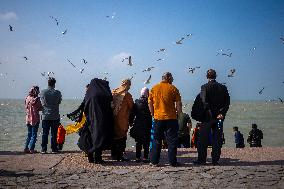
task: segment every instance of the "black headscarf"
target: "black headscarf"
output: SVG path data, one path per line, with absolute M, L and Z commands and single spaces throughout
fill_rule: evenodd
M 112 95 L 109 85 L 109 82 L 98 78 L 91 79 L 91 81 L 88 89 L 85 96 L 84 100 L 85 104 L 84 111 L 86 115 L 87 119 L 87 126 L 91 134 L 92 141 L 93 147 L 87 151 L 91 153 L 98 149 L 102 150 L 109 149 L 112 142 L 113 136 L 114 125 L 112 107 L 111 109 Z

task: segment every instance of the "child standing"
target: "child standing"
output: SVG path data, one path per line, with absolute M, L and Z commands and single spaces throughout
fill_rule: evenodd
M 243 148 L 245 147 L 244 142 L 243 134 L 241 134 L 241 133 L 238 129 L 238 127 L 233 127 L 234 135 L 235 138 L 236 148 Z
M 27 153 L 35 153 L 36 151 L 34 150 L 36 141 L 37 139 L 37 134 L 39 126 L 40 121 L 40 117 L 39 112 L 40 111 L 42 110 L 42 106 L 40 100 L 39 96 L 38 98 L 39 91 L 39 87 L 37 86 L 33 86 L 30 90 L 28 95 L 25 100 L 26 119 L 26 123 L 28 131 L 28 134 L 26 140 L 24 152 Z

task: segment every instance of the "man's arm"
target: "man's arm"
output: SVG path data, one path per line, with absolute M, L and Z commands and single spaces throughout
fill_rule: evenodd
M 154 110 L 153 103 L 150 99 L 148 102 L 148 106 L 152 117 L 154 116 Z
M 177 101 L 176 104 L 177 115 L 181 115 L 179 114 L 182 113 L 182 102 L 181 101 Z

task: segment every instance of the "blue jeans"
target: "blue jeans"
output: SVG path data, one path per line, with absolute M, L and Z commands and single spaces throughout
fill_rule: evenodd
M 37 124 L 33 126 L 29 124 L 27 124 L 28 134 L 26 139 L 25 148 L 26 149 L 34 150 L 36 141 L 37 141 L 37 134 L 39 126 L 39 123 L 37 123 Z
M 156 164 L 160 163 L 159 162 L 161 150 L 162 140 L 165 137 L 168 144 L 168 154 L 169 164 L 173 164 L 177 163 L 177 159 L 176 157 L 177 153 L 178 137 L 178 131 L 179 127 L 178 125 L 178 121 L 174 119 L 170 119 L 172 120 L 155 120 L 153 125 L 154 133 L 152 144 L 150 151 L 150 157 L 151 163 Z
M 48 138 L 50 128 L 51 130 L 51 148 L 54 152 L 58 151 L 57 144 L 57 133 L 58 127 L 60 124 L 60 120 L 42 120 L 42 125 L 43 131 L 42 138 L 42 142 L 41 147 L 42 145 L 42 151 L 46 152 L 47 150 Z

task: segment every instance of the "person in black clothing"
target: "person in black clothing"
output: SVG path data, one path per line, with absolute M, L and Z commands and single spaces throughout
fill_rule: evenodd
M 142 161 L 145 163 L 149 162 L 149 150 L 150 140 L 151 134 L 152 120 L 151 114 L 149 109 L 148 104 L 149 89 L 145 87 L 141 89 L 141 96 L 140 98 L 135 100 L 135 102 L 132 113 L 132 120 L 134 119 L 133 125 L 131 129 L 130 130 L 130 136 L 134 138 L 136 142 L 136 162 L 140 162 L 141 161 L 141 153 L 142 147 L 143 145 L 144 153 L 143 159 Z
M 183 148 L 190 148 L 190 131 L 192 127 L 192 123 L 190 118 L 188 114 L 183 112 L 178 116 L 179 129 L 178 134 L 178 148 L 182 148 L 180 147 L 183 146 Z
M 84 99 L 84 112 L 86 116 L 87 122 L 82 131 L 80 136 L 78 145 L 81 150 L 85 151 L 88 155 L 88 159 L 90 163 L 94 163 L 98 164 L 105 163 L 102 159 L 102 151 L 111 148 L 114 130 L 114 124 L 112 108 L 111 109 L 112 96 L 108 81 L 96 78 L 91 80 Z M 94 156 L 94 152 L 95 154 L 95 159 Z
M 250 145 L 250 147 L 262 147 L 261 140 L 262 138 L 263 140 L 263 135 L 262 131 L 258 129 L 256 124 L 252 124 L 252 129 L 249 133 L 249 135 L 247 141 Z
M 217 75 L 215 70 L 209 69 L 206 76 L 209 82 L 201 86 L 200 98 L 202 107 L 204 111 L 203 113 L 202 120 L 196 120 L 202 122 L 200 129 L 199 138 L 197 142 L 198 160 L 193 163 L 202 165 L 206 164 L 208 143 L 209 141 L 209 133 L 211 133 L 212 139 L 212 153 L 211 151 L 212 163 L 214 165 L 219 165 L 219 162 L 223 140 L 222 138 L 223 132 L 223 123 L 226 114 L 229 108 L 230 102 L 230 97 L 228 92 L 227 87 L 219 83 L 215 80 Z
M 243 148 L 245 147 L 244 142 L 243 134 L 241 134 L 241 133 L 238 129 L 238 127 L 233 127 L 234 134 L 235 140 L 236 148 Z

